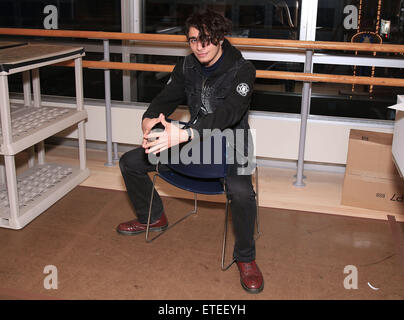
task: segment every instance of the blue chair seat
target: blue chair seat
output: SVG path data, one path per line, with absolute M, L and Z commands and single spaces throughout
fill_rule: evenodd
M 160 177 L 167 182 L 181 189 L 192 192 L 202 194 L 212 195 L 219 194 L 223 194 L 224 192 L 223 186 L 219 179 L 211 179 L 195 178 L 191 178 L 181 174 L 174 171 L 160 171 L 159 174 Z

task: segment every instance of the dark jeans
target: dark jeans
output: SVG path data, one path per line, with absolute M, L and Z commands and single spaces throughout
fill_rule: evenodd
M 226 194 L 229 199 L 235 236 L 235 243 L 233 256 L 238 261 L 247 262 L 255 259 L 255 246 L 254 233 L 256 214 L 256 204 L 255 193 L 252 184 L 251 175 L 231 175 L 226 177 Z M 147 154 L 145 154 L 144 149 L 140 147 L 132 150 L 124 154 L 120 159 L 120 167 L 125 183 L 129 197 L 134 207 L 139 222 L 147 224 L 147 220 L 152 188 L 152 182 L 147 173 L 155 170 L 156 166 L 149 162 Z M 151 216 L 151 223 L 160 218 L 163 212 L 163 205 L 161 199 L 156 190 L 154 190 L 153 202 Z

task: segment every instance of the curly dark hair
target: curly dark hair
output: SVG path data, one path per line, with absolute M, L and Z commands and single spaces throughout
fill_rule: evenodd
M 193 13 L 192 15 L 188 17 L 185 23 L 185 33 L 188 40 L 189 31 L 190 27 L 194 27 L 199 31 L 199 35 L 198 39 L 203 45 L 203 46 L 211 44 L 218 45 L 224 38 L 224 36 L 231 33 L 232 25 L 231 21 L 220 14 L 212 10 L 208 9 L 206 10 Z

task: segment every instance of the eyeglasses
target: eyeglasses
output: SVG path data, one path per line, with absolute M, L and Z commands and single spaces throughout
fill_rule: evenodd
M 198 41 L 201 45 L 202 44 L 203 47 L 210 44 L 211 43 L 211 39 L 212 38 L 208 37 L 203 42 L 198 38 L 193 37 L 193 38 L 188 39 L 188 41 L 189 45 L 193 46 L 197 45 Z

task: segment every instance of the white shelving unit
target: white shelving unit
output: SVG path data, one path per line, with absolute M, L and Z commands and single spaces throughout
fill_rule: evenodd
M 0 49 L 4 49 L 8 48 L 15 47 L 23 45 L 25 45 L 28 43 L 24 42 L 7 41 L 0 41 Z
M 89 170 L 86 166 L 86 153 L 84 123 L 87 115 L 83 105 L 82 64 L 83 48 L 54 45 L 24 44 L 1 49 L 0 42 L 0 113 L 1 117 L 0 140 L 0 153 L 4 159 L 4 163 L 0 164 L 0 227 L 15 229 L 21 229 L 89 176 Z M 43 107 L 41 103 L 39 68 L 68 60 L 74 60 L 75 66 L 76 108 L 50 107 Z M 64 164 L 46 163 L 45 156 L 44 140 L 49 137 L 73 125 L 77 125 L 78 129 L 79 153 L 80 167 L 69 166 Z M 11 105 L 9 100 L 8 81 L 8 75 L 23 72 L 24 105 Z M 15 162 L 15 154 L 25 150 L 29 151 L 28 169 L 17 176 Z M 38 147 L 38 163 L 35 163 L 34 144 Z M 31 96 L 31 81 L 33 90 L 33 100 Z

